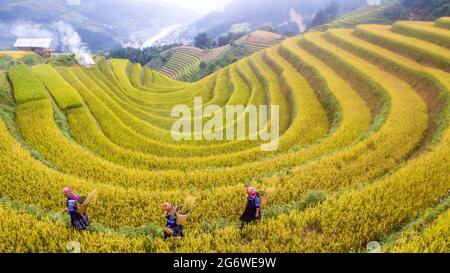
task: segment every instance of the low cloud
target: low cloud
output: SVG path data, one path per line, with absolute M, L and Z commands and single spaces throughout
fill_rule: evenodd
M 45 28 L 40 24 L 33 23 L 29 22 L 17 22 L 13 24 L 12 24 L 10 28 L 10 32 L 14 37 L 19 38 L 50 38 L 54 36 L 53 32 L 50 30 Z
M 82 41 L 78 33 L 74 30 L 72 26 L 62 21 L 60 21 L 45 25 L 29 22 L 16 22 L 8 25 L 2 24 L 0 29 L 9 29 L 9 33 L 16 38 L 52 38 L 53 42 L 52 47 L 56 50 L 75 54 L 78 61 L 81 65 L 92 65 L 95 63 L 88 48 L 86 46 Z
M 72 6 L 77 6 L 81 5 L 81 0 L 66 0 L 67 5 Z
M 68 51 L 75 54 L 79 63 L 82 65 L 91 65 L 95 64 L 95 63 L 87 47 L 83 44 L 81 39 L 78 33 L 69 25 L 65 23 L 60 21 L 61 22 L 54 23 L 53 25 L 57 31 L 57 33 L 59 36 L 59 40 L 63 51 Z
M 289 16 L 292 23 L 293 22 L 297 24 L 299 29 L 300 33 L 303 33 L 306 29 L 306 25 L 304 22 L 304 18 L 292 8 L 291 8 L 289 12 Z

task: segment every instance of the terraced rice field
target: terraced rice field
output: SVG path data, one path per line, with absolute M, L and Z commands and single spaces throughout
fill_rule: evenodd
M 195 83 L 178 82 L 172 79 L 189 72 L 191 68 L 167 75 L 118 59 L 102 62 L 93 68 L 40 65 L 34 67 L 18 66 L 0 75 L 0 211 L 0 252 L 65 252 L 68 241 L 79 241 L 82 252 L 365 252 L 368 242 L 391 238 L 389 245 L 383 245 L 383 251 L 400 252 L 450 252 L 448 202 L 450 185 L 450 50 L 445 42 L 450 38 L 440 19 L 437 23 L 398 23 L 394 26 L 362 25 L 354 29 L 331 29 L 285 40 L 280 44 L 258 52 Z M 280 106 L 280 140 L 278 151 L 264 152 L 259 149 L 260 141 L 174 141 L 169 131 L 175 120 L 170 114 L 173 106 L 183 104 L 193 108 L 194 97 L 201 97 L 205 105 L 256 105 L 271 104 Z M 91 230 L 81 233 L 71 230 L 61 211 L 65 203 L 61 190 L 70 186 L 78 193 L 86 194 L 95 189 L 99 197 L 90 207 Z M 184 228 L 184 240 L 161 238 L 165 219 L 160 204 L 166 200 L 179 205 L 189 195 L 195 196 L 196 204 Z M 249 184 L 269 193 L 269 203 L 263 209 L 263 220 L 240 231 L 238 219 L 245 206 L 245 188 Z M 185 50 L 186 59 L 199 61 L 194 51 Z M 246 117 L 241 115 L 223 126 L 227 127 Z M 425 217 L 430 210 L 434 217 Z M 417 225 L 417 219 L 427 219 Z
M 217 48 L 205 50 L 196 47 L 190 46 L 181 46 L 170 50 L 172 54 L 169 60 L 159 71 L 166 76 L 175 79 L 182 79 L 191 76 L 200 70 L 199 66 L 202 61 L 208 62 L 218 57 L 225 51 L 229 48 L 229 46 L 225 46 Z
M 257 30 L 243 37 L 236 42 L 237 44 L 241 44 L 245 46 L 251 53 L 254 53 L 260 51 L 278 44 L 282 42 L 283 38 L 281 35 L 267 31 Z
M 346 13 L 340 16 L 336 19 L 328 23 L 321 25 L 310 30 L 311 31 L 324 31 L 328 29 L 337 28 L 353 28 L 360 24 L 384 24 L 389 23 L 388 19 L 385 17 L 384 12 L 387 8 L 389 8 L 394 4 L 390 3 L 385 4 L 365 6 Z
M 5 56 L 9 56 L 15 59 L 19 59 L 24 57 L 25 56 L 29 54 L 34 54 L 33 52 L 27 51 L 0 51 L 0 57 Z
M 439 19 L 434 23 L 436 27 L 442 27 L 440 28 L 450 29 L 450 17 L 443 17 Z

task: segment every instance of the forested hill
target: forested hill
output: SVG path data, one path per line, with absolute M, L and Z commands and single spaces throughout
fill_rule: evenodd
M 440 17 L 446 16 L 450 16 L 450 0 L 399 0 L 398 4 L 387 10 L 386 15 L 394 20 L 404 19 L 419 20 L 435 20 Z

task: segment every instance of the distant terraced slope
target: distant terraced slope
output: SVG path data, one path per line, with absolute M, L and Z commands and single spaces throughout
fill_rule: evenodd
M 65 252 L 66 237 L 86 245 L 82 252 L 199 252 L 203 253 L 254 252 L 366 252 L 368 242 L 391 236 L 395 238 L 392 252 L 450 252 L 448 203 L 450 192 L 450 49 L 445 46 L 449 34 L 446 29 L 418 22 L 405 24 L 401 22 L 394 25 L 361 25 L 353 29 L 332 29 L 291 38 L 236 62 L 194 83 L 176 81 L 140 65 L 119 59 L 104 60 L 95 67 L 18 66 L 10 68 L 7 76 L 0 74 L 0 194 L 0 252 Z M 209 129 L 233 129 L 250 116 L 244 111 L 227 119 L 223 112 L 230 106 L 279 106 L 279 146 L 275 151 L 262 151 L 259 146 L 268 142 L 261 140 L 209 140 L 188 129 L 187 135 L 198 139 L 177 141 L 172 135 L 172 126 L 178 119 L 171 115 L 173 107 L 183 104 L 185 111 L 193 112 L 195 97 L 201 98 L 204 107 L 214 105 L 215 113 L 195 116 L 193 124 L 215 124 Z M 61 190 L 68 185 L 81 195 L 96 190 L 99 197 L 90 207 L 91 230 L 81 233 L 70 230 L 67 219 L 58 214 L 65 200 Z M 162 229 L 166 222 L 161 207 L 163 200 L 179 205 L 189 195 L 194 195 L 197 201 L 184 227 L 185 238 L 162 239 Z M 245 189 L 249 184 L 268 194 L 268 202 L 262 210 L 262 221 L 239 228 L 239 219 L 246 202 Z M 255 131 L 261 136 L 276 125 L 271 114 L 269 123 L 259 123 Z M 427 211 L 432 211 L 433 217 L 422 217 L 421 225 L 413 225 Z M 219 131 L 218 138 L 225 136 Z
M 153 67 L 163 74 L 173 79 L 179 80 L 183 80 L 188 78 L 200 71 L 200 63 L 213 61 L 230 48 L 230 44 L 222 47 L 205 50 L 191 46 L 182 46 L 171 49 L 161 54 L 161 56 L 168 56 L 169 60 L 162 67 L 157 67 L 156 60 L 149 63 L 148 66 Z M 270 32 L 258 30 L 246 35 L 237 41 L 235 42 L 238 44 L 243 45 L 252 53 L 265 49 L 282 42 L 283 38 L 281 35 Z
M 162 73 L 167 76 L 173 79 L 182 79 L 188 77 L 192 75 L 200 70 L 199 66 L 202 61 L 208 62 L 216 58 L 230 47 L 228 45 L 221 47 L 212 49 L 204 50 L 196 47 L 190 46 L 182 46 L 170 49 L 166 54 L 170 56 L 168 62 L 164 65 L 158 69 Z
M 385 17 L 384 12 L 385 10 L 393 5 L 393 3 L 389 3 L 387 4 L 375 5 L 371 5 L 359 8 L 344 14 L 340 16 L 336 19 L 330 22 L 311 29 L 310 31 L 324 31 L 328 29 L 337 28 L 353 28 L 360 24 L 381 24 L 390 23 L 388 19 Z
M 246 46 L 251 53 L 253 53 L 273 46 L 282 42 L 284 38 L 280 35 L 276 33 L 261 30 L 257 30 L 239 39 L 236 43 Z

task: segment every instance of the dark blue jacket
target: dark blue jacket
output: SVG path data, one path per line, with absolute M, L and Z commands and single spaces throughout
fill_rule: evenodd
M 173 211 L 170 213 L 166 212 L 167 226 L 172 227 L 176 227 L 176 215 L 175 211 Z
M 247 206 L 251 207 L 252 208 L 260 208 L 260 197 L 258 193 L 254 198 L 251 198 L 249 195 L 247 198 Z

